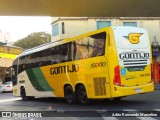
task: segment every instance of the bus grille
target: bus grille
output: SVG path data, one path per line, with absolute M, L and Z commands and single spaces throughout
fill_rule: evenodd
M 106 82 L 106 78 L 104 77 L 96 77 L 98 78 L 93 78 L 94 82 L 94 85 L 95 95 L 98 96 L 106 95 L 106 86 L 105 88 L 106 84 L 105 86 Z
M 147 60 L 124 60 L 123 63 L 125 67 L 129 67 L 140 66 L 146 66 L 147 64 Z

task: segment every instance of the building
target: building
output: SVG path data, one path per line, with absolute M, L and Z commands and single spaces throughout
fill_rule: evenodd
M 158 42 L 160 45 L 160 17 L 119 17 L 115 18 L 105 17 L 100 18 L 90 17 L 53 17 L 51 18 L 52 32 L 52 41 L 58 40 L 60 39 L 73 37 L 78 35 L 81 34 L 95 30 L 101 28 L 108 26 L 132 26 L 141 27 L 146 29 L 149 31 L 150 37 L 151 42 Z
M 13 61 L 17 56 L 18 55 L 23 52 L 23 49 L 19 47 L 12 46 L 6 45 L 1 45 L 0 48 L 0 81 L 4 79 L 6 70 L 7 68 L 12 66 L 12 63 Z M 9 78 L 11 75 L 8 75 Z
M 155 83 L 160 83 L 160 17 L 112 17 L 114 18 L 110 17 L 53 17 L 51 18 L 52 32 L 52 36 L 51 40 L 54 41 L 65 38 L 69 38 L 72 37 L 88 32 L 102 28 L 108 26 L 131 26 L 140 27 L 144 28 L 149 31 L 149 34 L 152 46 L 153 46 L 153 75 Z
M 7 43 L 10 41 L 10 33 L 8 31 L 4 31 L 0 30 L 0 42 Z

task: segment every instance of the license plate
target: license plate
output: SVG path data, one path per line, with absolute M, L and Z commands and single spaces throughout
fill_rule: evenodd
M 138 93 L 142 92 L 142 89 L 138 88 L 140 89 L 135 89 L 135 92 Z

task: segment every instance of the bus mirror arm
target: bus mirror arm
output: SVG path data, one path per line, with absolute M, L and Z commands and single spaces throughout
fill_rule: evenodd
M 9 76 L 10 72 L 10 71 L 12 67 L 10 67 L 5 70 L 5 75 L 8 76 Z
M 9 70 L 6 70 L 5 73 L 6 76 L 9 76 Z

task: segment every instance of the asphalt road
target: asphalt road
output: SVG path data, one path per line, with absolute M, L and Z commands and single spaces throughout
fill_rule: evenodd
M 152 113 L 159 113 L 160 115 L 160 90 L 153 91 L 155 92 L 145 94 L 135 95 L 126 97 L 119 101 L 109 100 L 103 100 L 93 101 L 91 104 L 87 105 L 79 105 L 81 104 L 70 105 L 66 104 L 65 100 L 64 99 L 56 98 L 37 98 L 31 101 L 24 101 L 19 97 L 14 97 L 12 93 L 0 93 L 0 111 L 44 111 L 52 112 L 49 114 L 53 114 L 51 116 L 55 116 L 57 120 L 61 119 L 65 119 L 64 118 L 69 120 L 71 116 L 73 120 L 74 119 L 81 119 L 85 120 L 92 119 L 100 120 L 98 119 L 123 120 L 133 119 L 142 120 L 153 120 L 160 119 L 160 117 L 151 116 L 147 117 L 137 116 L 130 117 L 123 117 L 122 114 L 124 112 L 126 116 L 126 111 L 135 115 L 145 111 L 147 111 L 147 114 Z M 119 112 L 121 116 L 117 116 Z M 51 119 L 50 117 L 48 118 L 45 119 Z M 39 118 L 34 118 L 37 119 L 41 119 Z

